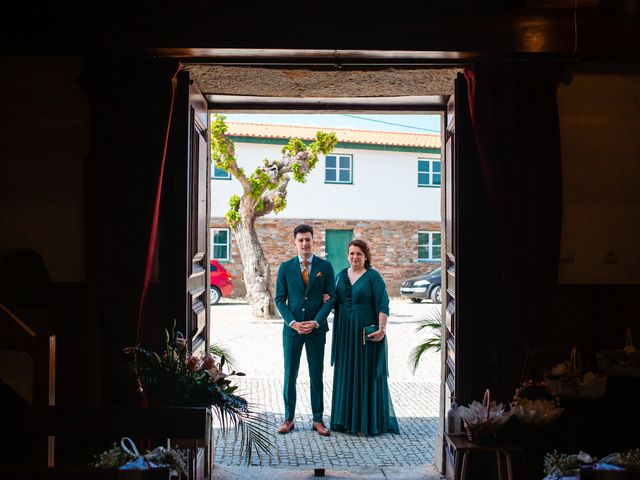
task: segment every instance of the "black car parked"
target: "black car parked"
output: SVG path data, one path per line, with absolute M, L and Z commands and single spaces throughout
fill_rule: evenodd
M 437 268 L 436 270 L 416 277 L 410 278 L 404 281 L 403 282 L 400 289 L 401 296 L 410 298 L 412 302 L 419 303 L 424 299 L 430 299 L 436 303 L 441 303 L 441 268 Z

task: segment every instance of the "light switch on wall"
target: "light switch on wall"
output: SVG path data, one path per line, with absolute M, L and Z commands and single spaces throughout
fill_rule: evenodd
M 619 260 L 619 255 L 618 250 L 612 249 L 606 250 L 603 259 L 603 263 L 608 263 L 617 264 Z

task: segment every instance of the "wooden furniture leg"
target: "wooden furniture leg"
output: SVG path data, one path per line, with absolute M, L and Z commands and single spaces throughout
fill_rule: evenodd
M 496 450 L 497 472 L 498 480 L 502 480 L 501 458 L 501 452 L 500 450 Z
M 469 451 L 465 450 L 463 455 L 462 466 L 462 470 L 460 478 L 460 480 L 465 480 L 466 476 L 468 461 L 468 452 Z
M 506 460 L 507 468 L 508 480 L 513 480 L 512 460 L 510 452 L 506 451 L 505 450 L 504 455 Z

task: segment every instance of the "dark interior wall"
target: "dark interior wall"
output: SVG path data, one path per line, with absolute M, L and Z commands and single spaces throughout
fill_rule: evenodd
M 8 292 L 0 292 L 0 300 L 8 303 L 23 320 L 39 333 L 52 333 L 56 335 L 56 403 L 64 405 L 86 403 L 88 383 L 87 354 L 88 350 L 85 297 L 85 261 L 83 177 L 85 159 L 89 146 L 90 120 L 88 99 L 83 89 L 76 81 L 86 68 L 82 58 L 66 56 L 3 56 L 0 60 L 0 116 L 2 124 L 0 137 L 0 257 L 13 250 L 26 248 L 36 250 L 43 258 L 51 283 L 42 286 L 34 282 L 20 283 L 30 275 L 28 265 L 23 266 L 23 274 L 13 279 L 2 279 L 14 288 L 28 290 L 18 305 Z
M 575 73 L 571 84 L 560 87 L 558 95 L 561 121 L 565 188 L 563 249 L 573 254 L 574 261 L 561 265 L 561 280 L 566 284 L 558 292 L 554 317 L 546 328 L 552 340 L 540 354 L 535 366 L 540 371 L 563 359 L 576 339 L 588 351 L 621 341 L 624 324 L 638 325 L 634 302 L 638 295 L 640 250 L 636 240 L 640 231 L 640 181 L 638 128 L 640 124 L 640 80 L 639 76 L 608 73 L 604 66 L 598 74 Z M 3 159 L 0 165 L 0 253 L 16 247 L 32 247 L 42 252 L 54 283 L 76 282 L 85 279 L 83 255 L 85 245 L 83 164 L 90 140 L 89 102 L 84 89 L 75 80 L 86 69 L 80 57 L 4 57 L 1 68 L 3 125 L 1 141 Z M 109 192 L 125 186 L 130 193 L 140 187 L 138 180 L 144 177 L 144 166 L 125 182 L 113 170 L 102 179 L 101 171 L 115 165 L 126 167 L 128 159 L 110 160 L 108 155 L 95 155 L 99 164 L 92 167 L 91 184 L 101 186 L 101 208 L 108 210 L 112 203 Z M 111 269 L 127 288 L 133 289 L 140 281 L 122 266 L 133 260 L 133 251 L 125 254 L 128 244 L 124 231 L 113 231 L 118 216 L 95 220 L 94 233 L 99 234 L 101 223 L 111 221 L 110 236 L 117 236 L 117 251 L 108 255 L 121 267 L 105 263 L 91 270 Z M 601 263 L 603 249 L 619 249 L 619 264 Z M 136 250 L 144 255 L 146 226 L 132 222 L 139 233 Z M 60 297 L 61 304 L 80 306 L 77 289 L 69 298 Z M 127 194 L 116 200 L 120 209 L 126 209 L 134 197 Z M 76 325 L 67 320 L 64 327 L 71 331 Z M 112 128 L 118 116 L 106 117 Z M 129 138 L 116 148 L 124 152 Z M 128 118 L 125 108 L 120 118 Z M 110 248 L 106 240 L 100 248 Z M 129 158 L 142 157 L 134 152 Z M 109 142 L 108 133 L 101 141 Z
M 640 136 L 640 76 L 636 74 L 600 74 L 575 72 L 571 84 L 560 87 L 558 95 L 562 136 L 564 194 L 564 216 L 560 281 L 551 318 L 545 326 L 547 340 L 538 354 L 535 364 L 537 374 L 568 358 L 572 347 L 579 347 L 584 371 L 596 368 L 595 353 L 600 350 L 624 347 L 625 328 L 630 327 L 636 338 L 640 335 L 640 319 L 636 302 L 640 295 Z M 624 409 L 626 405 L 640 402 L 640 384 L 636 378 L 610 377 L 607 394 L 602 400 L 570 403 L 567 416 L 557 428 L 573 434 L 565 436 L 558 445 L 564 445 L 566 450 L 581 448 L 601 455 L 638 446 L 632 443 L 635 434 L 633 424 L 610 413 Z M 617 260 L 611 263 L 604 260 L 610 250 L 615 252 Z
M 640 333 L 640 318 L 637 314 L 637 299 L 640 292 L 640 145 L 640 75 L 575 73 L 570 84 L 561 86 L 558 93 L 562 140 L 564 196 L 564 215 L 560 280 L 553 316 L 546 328 L 548 341 L 537 362 L 539 370 L 543 370 L 567 358 L 573 345 L 580 348 L 586 361 L 593 360 L 594 351 L 606 348 L 622 348 L 624 340 L 624 330 L 629 325 L 637 337 Z M 617 261 L 610 263 L 604 260 L 609 250 L 616 253 Z
M 83 164 L 89 145 L 90 118 L 86 94 L 75 80 L 85 68 L 80 57 L 31 57 L 3 56 L 0 60 L 0 117 L 2 121 L 0 132 L 0 253 L 17 248 L 31 248 L 39 251 L 44 258 L 52 282 L 81 282 L 85 275 L 84 256 Z
M 640 251 L 638 240 L 640 233 L 640 100 L 640 74 L 615 74 L 603 75 L 575 72 L 570 84 L 561 86 L 558 91 L 558 101 L 561 121 L 564 194 L 564 223 L 562 243 L 563 259 L 560 268 L 560 282 L 568 284 L 640 284 Z M 609 250 L 619 257 L 612 263 L 604 262 Z M 545 181 L 542 171 L 539 181 Z

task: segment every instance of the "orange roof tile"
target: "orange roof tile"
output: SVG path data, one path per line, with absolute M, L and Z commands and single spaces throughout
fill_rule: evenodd
M 440 135 L 436 134 L 406 133 L 336 128 L 265 124 L 253 123 L 227 122 L 229 135 L 244 137 L 275 138 L 288 139 L 294 137 L 304 140 L 313 140 L 318 130 L 326 132 L 333 131 L 340 142 L 381 145 L 416 147 L 427 148 L 441 148 Z

